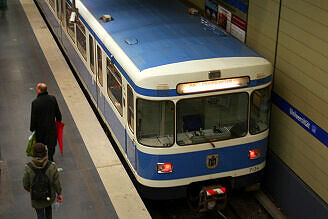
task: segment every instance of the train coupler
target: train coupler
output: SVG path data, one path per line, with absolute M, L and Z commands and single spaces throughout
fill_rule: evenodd
M 227 193 L 226 188 L 220 185 L 215 185 L 217 186 L 210 186 L 202 187 L 201 192 L 200 190 L 199 208 L 199 212 L 202 212 L 210 210 L 221 210 L 225 208 L 227 203 Z

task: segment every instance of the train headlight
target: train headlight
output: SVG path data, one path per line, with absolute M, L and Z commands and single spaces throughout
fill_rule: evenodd
M 168 173 L 172 172 L 173 167 L 172 163 L 157 163 L 157 172 L 160 173 Z
M 215 80 L 205 81 L 194 82 L 178 84 L 177 87 L 177 93 L 180 94 L 200 93 L 205 92 L 222 90 L 229 89 L 246 87 L 249 85 L 250 81 L 249 77 L 240 77 L 238 78 L 232 78 Z
M 253 149 L 255 150 L 250 150 L 249 153 L 249 159 L 256 159 L 260 157 L 261 155 L 261 149 Z

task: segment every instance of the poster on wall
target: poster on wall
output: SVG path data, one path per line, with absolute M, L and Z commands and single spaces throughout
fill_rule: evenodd
M 227 32 L 241 41 L 245 43 L 246 37 L 247 28 L 247 24 L 248 2 L 250 0 L 205 0 L 205 17 L 209 20 L 221 27 Z
M 218 25 L 220 26 L 228 32 L 230 33 L 231 29 L 231 12 L 228 10 L 219 5 L 218 8 Z
M 246 21 L 245 21 L 237 16 L 236 15 L 232 15 L 231 22 L 231 35 L 232 35 L 238 39 L 243 42 L 245 42 L 246 36 Z

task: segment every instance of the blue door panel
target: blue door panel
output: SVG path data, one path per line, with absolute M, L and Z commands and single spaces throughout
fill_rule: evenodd
M 119 142 L 121 146 L 125 145 L 125 130 L 119 119 L 117 117 L 113 110 L 107 102 L 107 101 L 104 102 L 105 106 L 105 110 L 102 114 L 106 117 L 105 118 L 112 130 L 114 135 L 115 135 Z
M 136 161 L 135 157 L 136 159 L 135 153 L 136 155 L 136 148 L 134 142 L 130 139 L 132 138 L 128 138 L 127 141 L 127 155 L 130 162 L 134 168 L 135 170 L 136 168 Z

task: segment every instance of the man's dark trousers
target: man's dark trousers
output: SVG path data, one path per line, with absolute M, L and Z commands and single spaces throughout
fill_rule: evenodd
M 48 149 L 48 158 L 50 161 L 54 161 L 53 157 L 55 153 L 55 147 L 57 146 L 49 146 Z
M 39 219 L 52 219 L 52 210 L 51 205 L 45 208 L 35 208 L 38 218 Z

